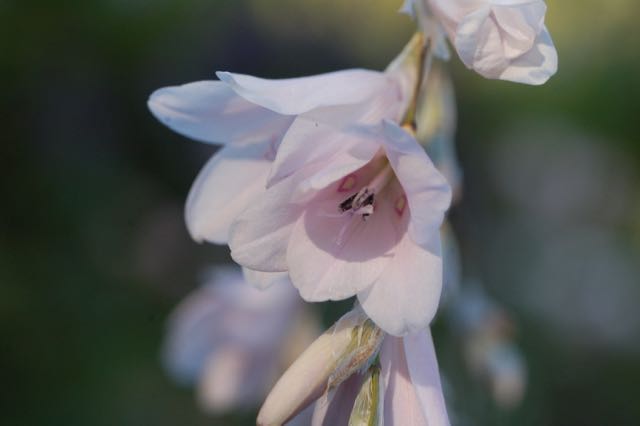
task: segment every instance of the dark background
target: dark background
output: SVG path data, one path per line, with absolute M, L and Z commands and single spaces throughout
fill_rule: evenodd
M 176 136 L 154 120 L 146 108 L 146 98 L 155 88 L 213 77 L 218 69 L 271 77 L 288 77 L 351 67 L 384 68 L 409 37 L 414 27 L 408 18 L 395 14 L 401 0 L 76 0 L 6 1 L 0 2 L 1 141 L 0 148 L 0 422 L 4 425 L 144 425 L 253 424 L 253 412 L 214 418 L 199 413 L 191 391 L 177 388 L 163 373 L 158 354 L 166 316 L 183 295 L 196 286 L 198 271 L 211 262 L 229 262 L 227 248 L 197 245 L 189 240 L 182 218 L 182 205 L 194 176 L 214 149 Z M 492 296 L 508 308 L 518 324 L 518 340 L 529 365 L 529 389 L 522 407 L 509 413 L 496 408 L 480 386 L 457 386 L 456 348 L 447 342 L 444 328 L 436 324 L 441 366 L 452 376 L 453 410 L 477 425 L 639 425 L 638 384 L 640 380 L 640 152 L 639 135 L 640 15 L 637 0 L 563 2 L 550 0 L 547 21 L 560 57 L 560 71 L 544 87 L 527 87 L 505 82 L 487 81 L 463 68 L 456 57 L 451 62 L 459 106 L 458 152 L 465 174 L 464 200 L 451 213 L 460 240 L 466 274 L 482 279 Z

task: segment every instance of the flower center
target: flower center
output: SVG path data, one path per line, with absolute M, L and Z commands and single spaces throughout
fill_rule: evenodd
M 393 172 L 389 164 L 385 162 L 384 166 L 373 178 L 368 185 L 364 186 L 357 192 L 342 201 L 338 206 L 340 213 L 348 213 L 352 215 L 360 215 L 364 221 L 374 213 L 376 199 L 376 195 L 387 185 L 393 175 Z M 345 177 L 339 189 L 341 191 L 346 191 L 355 185 L 357 178 L 352 175 Z

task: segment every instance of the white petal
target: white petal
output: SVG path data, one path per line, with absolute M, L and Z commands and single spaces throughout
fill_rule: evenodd
M 402 338 L 387 336 L 384 341 L 380 353 L 381 375 L 384 391 L 384 405 L 383 410 L 385 426 L 432 426 L 425 417 L 410 377 L 405 356 Z
M 388 333 L 397 336 L 403 335 L 423 329 L 428 325 L 436 313 L 441 293 L 443 274 L 439 235 L 432 240 L 430 250 L 426 250 L 414 243 L 406 234 L 396 250 L 395 255 L 382 274 L 371 287 L 359 293 L 358 298 L 362 307 L 369 317 L 381 328 Z
M 167 87 L 156 90 L 148 99 L 148 107 L 157 119 L 176 132 L 198 141 L 221 144 L 250 142 L 267 138 L 272 136 L 278 140 L 292 122 L 292 118 L 280 115 L 247 101 L 235 93 L 226 83 L 218 81 L 200 81 L 179 86 Z
M 257 271 L 272 272 L 287 272 L 286 253 L 290 235 L 297 218 L 301 215 L 302 211 L 301 207 L 290 202 L 298 182 L 295 175 L 273 186 L 256 198 L 244 212 L 236 219 L 231 228 L 229 242 L 232 258 L 241 265 Z
M 440 380 L 440 375 L 434 346 L 430 330 L 427 328 L 426 332 L 419 332 L 408 335 L 403 339 L 407 364 L 410 377 L 414 387 L 417 396 L 429 426 L 447 426 L 450 424 L 445 403 Z
M 446 180 L 435 167 L 416 139 L 394 123 L 385 120 L 383 144 L 390 163 L 406 194 L 411 217 L 408 231 L 413 241 L 427 249 L 433 240 L 434 235 L 438 235 L 446 211 L 449 207 L 451 202 L 451 189 Z
M 327 108 L 299 116 L 290 127 L 284 136 L 277 152 L 268 184 L 272 185 L 276 183 L 311 163 L 324 162 L 328 168 L 335 165 L 336 161 L 346 161 L 353 160 L 359 163 L 370 158 L 377 148 L 374 144 L 359 137 L 348 131 L 347 127 L 359 122 L 378 121 L 384 116 L 384 110 L 389 108 L 387 102 L 378 101 L 356 106 Z
M 536 85 L 542 84 L 557 71 L 557 55 L 549 34 L 543 24 L 546 7 L 542 1 L 502 1 L 481 7 L 461 17 L 454 34 L 449 34 L 453 39 L 458 54 L 467 67 L 474 70 L 486 78 L 507 80 L 522 83 Z
M 243 211 L 266 190 L 266 179 L 270 169 L 270 162 L 265 156 L 270 148 L 268 143 L 237 146 L 233 145 L 224 147 L 210 159 L 201 171 L 193 184 L 186 203 L 185 216 L 188 229 L 193 239 L 199 242 L 206 241 L 223 244 L 227 242 L 231 225 L 238 215 Z
M 543 84 L 552 76 L 557 72 L 558 64 L 558 58 L 556 49 L 549 33 L 545 27 L 536 40 L 534 47 L 528 52 L 514 60 L 510 63 L 509 67 L 502 72 L 499 79 L 534 85 L 539 85 Z
M 281 114 L 294 115 L 306 112 L 317 108 L 331 106 L 353 104 L 364 101 L 380 90 L 387 83 L 384 74 L 378 72 L 358 69 L 351 69 L 307 77 L 273 80 L 263 79 L 246 75 L 223 72 L 217 72 L 218 78 L 227 83 L 241 96 L 253 103 L 257 104 Z

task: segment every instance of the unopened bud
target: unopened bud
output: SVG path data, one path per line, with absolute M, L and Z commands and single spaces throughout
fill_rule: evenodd
M 288 421 L 328 390 L 336 387 L 355 372 L 364 368 L 377 353 L 385 333 L 377 327 L 364 313 L 361 308 L 358 307 L 345 315 L 310 345 L 307 349 L 289 368 L 278 381 L 266 399 L 258 415 L 257 424 L 261 426 L 279 426 Z

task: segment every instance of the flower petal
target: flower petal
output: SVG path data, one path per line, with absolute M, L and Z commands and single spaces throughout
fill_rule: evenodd
M 427 327 L 426 332 L 420 332 L 411 334 L 404 337 L 403 341 L 405 350 L 405 354 L 410 378 L 424 414 L 428 421 L 429 426 L 442 426 L 449 425 L 449 421 L 440 379 L 440 375 L 434 346 L 430 330 Z
M 156 90 L 148 99 L 148 107 L 156 118 L 171 129 L 187 137 L 204 142 L 220 144 L 252 142 L 256 140 L 261 141 L 270 136 L 280 138 L 292 122 L 292 118 L 280 115 L 247 101 L 235 93 L 226 83 L 218 81 L 200 81 L 179 86 L 167 87 Z
M 186 203 L 185 216 L 188 229 L 193 239 L 199 242 L 206 241 L 222 244 L 227 242 L 231 225 L 238 215 L 248 207 L 261 193 L 265 191 L 266 179 L 270 169 L 270 162 L 264 157 L 270 148 L 268 143 L 239 146 L 232 145 L 224 147 L 210 159 L 201 171 L 193 184 Z
M 417 141 L 407 132 L 394 123 L 385 120 L 383 125 L 384 135 L 382 142 L 391 165 L 406 194 L 411 216 L 408 232 L 414 242 L 429 250 L 435 235 L 439 235 L 439 229 L 444 219 L 444 215 L 451 202 L 451 189 L 445 178 L 441 175 Z
M 216 73 L 219 79 L 227 83 L 238 94 L 249 101 L 281 114 L 294 115 L 322 107 L 352 104 L 364 101 L 380 90 L 387 83 L 384 74 L 378 72 L 358 69 L 351 69 L 306 77 L 286 79 L 269 80 L 246 75 L 223 72 Z
M 427 326 L 436 313 L 442 288 L 442 259 L 440 255 L 440 235 L 435 236 L 430 244 L 431 248 L 427 250 L 415 244 L 406 234 L 396 249 L 395 256 L 388 263 L 384 271 L 372 286 L 358 294 L 358 299 L 367 315 L 381 328 L 388 333 L 397 336 L 403 335 L 423 329 Z
M 380 353 L 381 375 L 384 391 L 384 406 L 383 410 L 385 426 L 441 426 L 436 424 L 432 425 L 426 419 L 410 377 L 405 356 L 402 338 L 387 336 L 384 341 Z
M 341 168 L 344 163 L 355 162 L 361 166 L 371 158 L 377 149 L 376 144 L 365 140 L 352 132 L 345 131 L 347 127 L 357 122 L 377 120 L 384 116 L 385 107 L 380 100 L 362 105 L 343 107 L 327 108 L 299 116 L 290 127 L 284 136 L 277 152 L 268 184 L 272 185 L 287 177 L 309 164 L 322 161 L 330 168 Z
M 348 213 L 339 214 L 340 199 L 331 198 L 312 202 L 296 224 L 291 234 L 291 238 L 287 252 L 287 261 L 291 280 L 304 300 L 311 301 L 341 300 L 352 296 L 372 284 L 380 275 L 388 263 L 401 236 L 394 225 L 390 210 L 379 209 L 365 221 L 359 216 L 352 216 Z
M 557 70 L 557 53 L 544 24 L 544 16 L 547 6 L 541 1 L 494 1 L 489 5 L 485 5 L 463 16 L 459 22 L 452 37 L 458 54 L 467 67 L 474 70 L 486 78 L 507 80 L 526 84 L 539 85 L 547 81 Z
M 272 272 L 287 272 L 286 255 L 290 234 L 297 219 L 302 213 L 303 209 L 299 206 L 290 202 L 298 182 L 295 175 L 273 186 L 257 197 L 241 215 L 237 217 L 230 230 L 229 244 L 232 258 L 241 265 L 257 271 Z
M 558 55 L 550 35 L 545 26 L 542 32 L 538 35 L 533 48 L 525 54 L 512 61 L 509 67 L 504 70 L 500 75 L 500 79 L 533 85 L 539 85 L 543 84 L 558 71 Z

